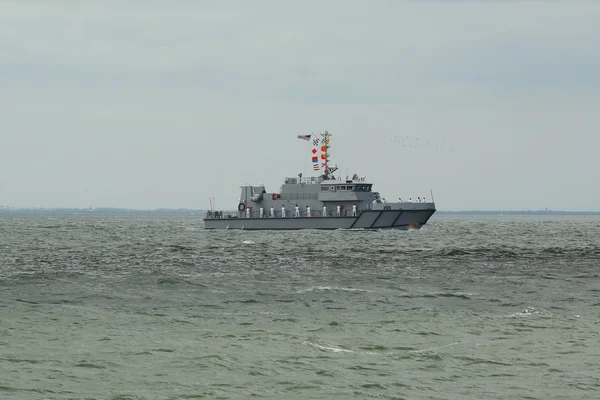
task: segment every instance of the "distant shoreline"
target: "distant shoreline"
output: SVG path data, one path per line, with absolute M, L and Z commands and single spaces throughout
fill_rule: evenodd
M 94 208 L 90 209 L 76 208 L 27 208 L 5 207 L 0 206 L 0 215 L 23 215 L 30 214 L 47 215 L 51 214 L 56 215 L 82 214 L 95 215 L 188 215 L 204 215 L 207 210 L 191 209 L 161 209 L 147 210 L 116 208 Z M 476 210 L 454 211 L 442 211 L 438 210 L 433 216 L 453 216 L 542 216 L 583 215 L 581 216 L 600 215 L 600 211 L 564 211 L 542 210 L 519 210 L 515 211 L 497 210 Z M 237 212 L 233 210 L 226 213 L 234 213 Z
M 540 215 L 548 216 L 577 215 L 600 215 L 600 212 L 596 211 L 562 211 L 540 210 L 529 210 L 507 211 L 498 210 L 500 211 L 486 210 L 484 211 L 472 210 L 466 211 L 436 211 L 435 215 L 466 215 L 475 216 L 479 215 L 486 216 L 509 216 L 514 215 L 525 216 L 529 215 L 533 216 Z
M 13 214 L 23 215 L 24 214 L 51 214 L 64 215 L 73 214 L 106 215 L 111 214 L 146 215 L 160 215 L 175 214 L 182 215 L 199 214 L 203 215 L 205 212 L 204 210 L 186 209 L 162 209 L 146 210 L 134 209 L 112 208 L 95 208 L 91 209 L 67 208 L 14 208 L 0 207 L 0 215 Z

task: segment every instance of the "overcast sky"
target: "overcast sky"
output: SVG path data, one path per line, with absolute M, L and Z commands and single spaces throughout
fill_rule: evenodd
M 388 200 L 429 195 L 432 188 L 438 210 L 495 209 L 600 210 L 600 4 L 589 1 L 463 2 L 378 0 L 262 1 L 8 1 L 0 3 L 0 205 L 46 207 L 208 208 L 208 197 L 216 197 L 217 207 L 236 208 L 240 184 L 263 182 L 269 191 L 278 191 L 284 176 L 311 175 L 308 144 L 295 136 L 328 131 L 333 134 L 330 154 L 343 173 L 365 175 Z

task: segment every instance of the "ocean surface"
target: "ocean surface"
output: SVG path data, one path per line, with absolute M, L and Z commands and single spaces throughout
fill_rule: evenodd
M 287 232 L 203 231 L 200 216 L 14 215 L 0 217 L 0 399 L 245 399 L 595 399 L 600 398 L 600 217 L 571 216 L 567 217 L 433 217 L 424 229 L 409 231 L 309 231 Z

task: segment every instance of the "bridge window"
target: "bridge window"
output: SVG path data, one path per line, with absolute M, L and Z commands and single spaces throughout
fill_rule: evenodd
M 321 186 L 321 191 L 328 191 L 330 190 L 328 186 Z

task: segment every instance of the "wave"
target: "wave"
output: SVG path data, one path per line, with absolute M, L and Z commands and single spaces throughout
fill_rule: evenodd
M 303 293 L 317 291 L 338 291 L 359 292 L 370 292 L 367 290 L 355 288 L 342 287 L 332 286 L 317 286 L 315 287 L 311 287 L 304 289 L 297 290 L 296 294 L 297 293 Z
M 521 246 L 508 246 L 504 245 L 492 246 L 486 246 L 454 247 L 446 247 L 439 249 L 423 250 L 425 249 L 403 249 L 403 253 L 418 254 L 424 257 L 467 257 L 471 258 L 476 257 L 484 257 L 490 259 L 505 259 L 529 257 L 542 257 L 546 258 L 558 256 L 589 257 L 600 256 L 600 246 L 546 246 L 548 247 L 534 246 L 529 247 Z
M 174 252 L 185 251 L 191 251 L 195 250 L 193 247 L 181 245 L 167 245 L 166 248 L 167 248 Z
M 348 349 L 338 346 L 323 342 L 318 342 L 304 341 L 303 344 L 324 352 L 342 353 L 358 353 L 356 351 Z M 361 354 L 374 355 L 378 353 L 371 351 L 360 351 L 359 353 Z
M 187 280 L 179 277 L 171 276 L 166 277 L 158 278 L 156 282 L 159 285 L 171 286 L 186 285 L 198 287 L 206 287 L 205 285 Z
M 508 317 L 529 317 L 534 316 L 553 317 L 555 314 L 543 309 L 538 309 L 534 307 L 528 307 L 523 310 L 519 312 L 511 313 L 513 314 L 508 315 Z
M 310 346 L 322 351 L 329 351 L 337 353 L 354 353 L 354 351 L 334 346 L 330 344 L 324 343 L 323 344 L 311 342 L 310 341 L 306 341 L 302 344 Z
M 467 300 L 471 300 L 471 297 L 476 295 L 475 294 L 466 292 L 429 292 L 425 293 L 400 294 L 396 294 L 396 297 L 403 298 L 415 299 L 420 298 L 454 298 Z

